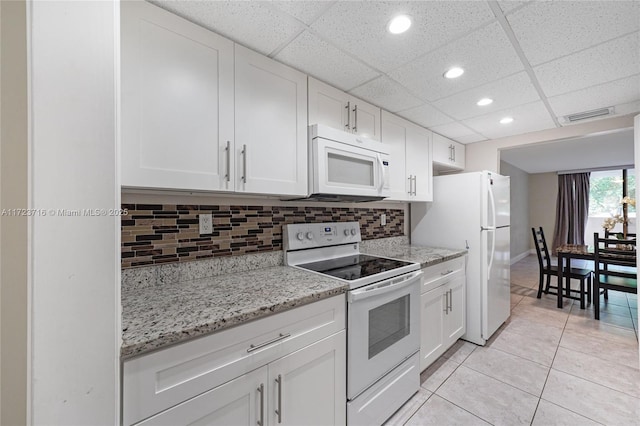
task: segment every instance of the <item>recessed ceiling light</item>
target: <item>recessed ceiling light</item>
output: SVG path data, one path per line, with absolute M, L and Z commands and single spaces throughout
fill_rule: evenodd
M 486 106 L 491 104 L 492 102 L 493 104 L 493 99 L 487 98 L 481 98 L 477 103 L 478 106 Z
M 502 124 L 508 124 L 514 121 L 515 120 L 511 117 L 505 117 L 500 120 L 501 125 Z
M 399 34 L 404 32 L 408 30 L 412 23 L 410 17 L 406 15 L 398 15 L 391 20 L 388 25 L 388 31 L 393 34 Z
M 452 79 L 460 77 L 464 72 L 463 68 L 457 67 L 453 67 L 447 71 L 443 76 L 449 79 Z

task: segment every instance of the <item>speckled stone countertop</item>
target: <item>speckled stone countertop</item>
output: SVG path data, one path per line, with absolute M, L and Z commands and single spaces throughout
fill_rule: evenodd
M 466 254 L 468 250 L 462 249 L 458 250 L 441 248 L 427 247 L 408 245 L 403 245 L 390 248 L 371 248 L 367 250 L 360 250 L 364 253 L 388 257 L 418 263 L 424 268 L 462 256 Z
M 121 350 L 121 359 L 125 359 L 176 343 L 188 340 L 318 300 L 346 292 L 347 285 L 336 280 L 285 266 L 271 267 L 155 286 L 123 288 L 122 305 L 123 344 Z

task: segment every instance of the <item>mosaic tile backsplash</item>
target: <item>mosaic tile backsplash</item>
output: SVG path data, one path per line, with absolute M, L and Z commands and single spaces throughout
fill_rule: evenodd
M 359 221 L 363 240 L 402 236 L 404 232 L 404 209 L 345 208 L 341 207 L 266 206 L 206 205 L 145 204 L 123 204 L 122 208 L 128 210 L 128 215 L 121 217 L 121 267 L 126 268 L 148 265 L 190 261 L 207 258 L 282 250 L 282 225 L 292 223 L 306 223 Z M 213 233 L 199 235 L 199 217 L 200 213 L 211 213 L 213 217 Z M 386 226 L 380 226 L 380 216 L 383 212 L 388 217 Z

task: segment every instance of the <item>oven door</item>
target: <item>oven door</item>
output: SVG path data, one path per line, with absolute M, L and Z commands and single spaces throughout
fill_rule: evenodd
M 419 328 L 420 320 L 419 311 L 421 270 L 363 287 L 348 293 L 348 334 L 347 395 L 350 401 L 390 371 L 419 350 L 420 343 Z
M 385 197 L 389 195 L 389 156 L 385 153 L 371 150 L 361 147 L 318 137 L 312 140 L 312 184 L 311 193 L 366 196 L 373 197 Z

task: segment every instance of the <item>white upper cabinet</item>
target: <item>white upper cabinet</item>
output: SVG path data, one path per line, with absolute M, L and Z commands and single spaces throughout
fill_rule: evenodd
M 463 170 L 465 167 L 465 145 L 456 142 L 435 133 L 433 133 L 433 158 L 434 168 L 437 170 Z
M 235 57 L 235 142 L 236 191 L 265 194 L 296 195 L 303 196 L 307 194 L 307 75 L 236 44 Z
M 338 89 L 328 85 L 309 76 L 308 80 L 309 88 L 309 125 L 316 124 L 322 124 L 376 140 L 380 140 L 381 121 L 381 109 Z
M 259 194 L 305 196 L 307 192 L 307 84 L 306 75 L 243 47 L 146 2 L 122 3 L 122 186 L 129 187 L 240 192 Z
M 122 2 L 121 39 L 122 131 L 121 161 L 122 162 L 122 186 L 202 190 L 233 190 L 233 182 L 227 181 L 225 148 L 228 140 L 231 144 L 234 138 L 233 117 L 234 92 L 233 43 L 228 40 L 148 3 L 141 2 Z
M 386 199 L 405 201 L 433 201 L 432 189 L 431 132 L 417 125 L 390 113 L 382 110 L 382 142 L 390 147 L 390 184 L 391 196 Z

